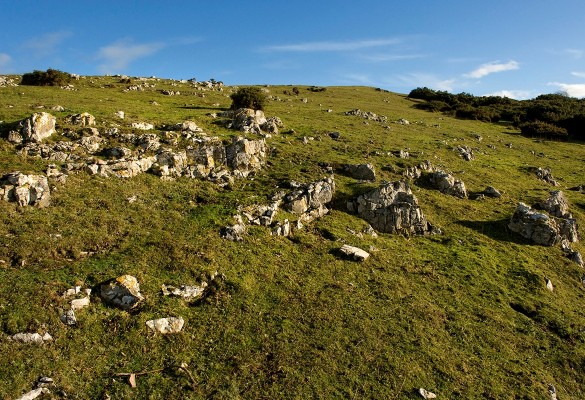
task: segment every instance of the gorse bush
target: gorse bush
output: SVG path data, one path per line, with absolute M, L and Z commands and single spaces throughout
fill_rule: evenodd
M 46 70 L 48 71 L 43 71 L 35 70 L 30 73 L 26 73 L 22 76 L 21 85 L 42 86 L 63 86 L 69 84 L 72 79 L 70 74 L 59 70 L 51 69 Z
M 520 125 L 520 127 L 522 134 L 528 136 L 533 137 L 556 138 L 565 138 L 569 135 L 566 129 L 552 124 L 540 121 L 532 121 Z
M 256 110 L 263 110 L 267 99 L 264 93 L 260 88 L 256 87 L 244 87 L 239 89 L 229 97 L 233 100 L 232 101 L 231 109 L 248 108 Z

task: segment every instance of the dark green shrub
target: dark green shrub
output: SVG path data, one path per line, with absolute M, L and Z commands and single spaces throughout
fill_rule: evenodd
M 71 82 L 72 78 L 70 74 L 59 70 L 52 69 L 48 69 L 46 72 L 35 70 L 31 73 L 26 73 L 22 76 L 21 85 L 44 86 L 63 86 L 67 85 Z
M 236 92 L 231 95 L 232 102 L 231 109 L 248 108 L 256 110 L 264 110 L 264 107 L 267 100 L 265 94 L 260 88 L 256 87 L 242 87 Z
M 564 138 L 568 136 L 568 133 L 566 129 L 552 124 L 540 121 L 532 121 L 520 125 L 521 133 L 524 135 L 532 137 L 560 138 Z

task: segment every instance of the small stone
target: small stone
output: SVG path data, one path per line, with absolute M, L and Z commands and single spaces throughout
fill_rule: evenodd
M 551 280 L 547 278 L 546 281 L 546 287 L 549 291 L 553 292 L 554 291 L 554 287 Z
M 89 297 L 85 297 L 80 299 L 75 299 L 71 301 L 71 306 L 72 310 L 79 310 L 86 307 L 90 305 L 90 299 Z
M 139 290 L 139 285 L 137 279 L 130 275 L 124 275 L 103 285 L 102 283 L 100 290 L 100 297 L 107 303 L 111 305 L 122 309 L 128 311 L 136 308 L 144 299 Z
M 184 325 L 184 319 L 181 317 L 169 317 L 167 318 L 163 318 L 152 320 L 147 321 L 146 324 L 151 330 L 158 332 L 162 334 L 177 333 L 181 331 Z
M 418 392 L 419 392 L 423 399 L 434 399 L 437 397 L 435 393 L 430 392 L 423 388 L 419 388 Z
M 71 309 L 63 313 L 60 317 L 60 319 L 65 325 L 70 326 L 74 326 L 77 324 L 77 320 L 73 309 Z
M 24 343 L 32 343 L 41 344 L 47 341 L 52 341 L 53 339 L 51 335 L 47 333 L 41 335 L 38 333 L 18 333 L 9 337 L 13 340 Z
M 366 251 L 359 248 L 348 245 L 344 245 L 340 248 L 340 252 L 347 256 L 352 258 L 357 261 L 363 261 L 367 259 L 370 255 L 370 254 L 366 252 Z

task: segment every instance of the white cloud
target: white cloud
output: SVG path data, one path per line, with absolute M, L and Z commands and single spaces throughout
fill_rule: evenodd
M 369 55 L 364 55 L 360 58 L 370 61 L 374 62 L 397 61 L 415 59 L 424 58 L 427 56 L 420 54 L 402 54 L 404 55 L 398 54 L 373 54 Z
M 428 87 L 435 90 L 440 90 L 450 92 L 454 91 L 454 86 L 456 83 L 455 79 L 441 79 L 431 74 L 417 73 L 409 73 L 411 74 L 397 76 L 397 79 L 403 82 L 404 86 L 408 86 L 412 89 L 416 87 Z
M 45 34 L 41 36 L 26 41 L 23 45 L 24 48 L 33 51 L 35 56 L 39 57 L 43 57 L 49 55 L 53 53 L 57 50 L 57 46 L 61 44 L 64 40 L 72 35 L 72 33 L 67 31 L 59 31 Z
M 579 59 L 583 57 L 584 53 L 584 51 L 579 49 L 565 49 L 564 52 L 565 53 L 572 57 L 576 59 Z
M 275 52 L 338 52 L 359 50 L 369 48 L 386 46 L 399 44 L 402 40 L 394 38 L 388 39 L 361 40 L 355 41 L 329 41 L 309 42 L 285 45 L 280 45 L 266 46 L 261 48 L 262 51 Z
M 492 96 L 505 97 L 518 100 L 523 100 L 531 98 L 532 96 L 530 91 L 520 90 L 502 90 L 492 93 L 484 95 L 487 96 Z
M 478 79 L 493 73 L 519 69 L 519 63 L 513 60 L 506 63 L 500 63 L 497 61 L 480 65 L 479 67 L 470 73 L 465 75 L 466 77 Z
M 11 56 L 5 53 L 0 53 L 0 68 L 3 68 L 9 65 L 12 60 Z
M 366 74 L 362 74 L 350 73 L 351 74 L 346 74 L 342 76 L 342 80 L 344 84 L 353 85 L 373 85 L 374 81 L 367 75 Z
M 581 98 L 585 97 L 585 84 L 569 84 L 556 82 L 552 82 L 548 84 L 552 86 L 557 86 L 561 91 L 565 92 L 568 96 L 572 97 Z
M 131 63 L 137 59 L 151 55 L 165 47 L 164 43 L 154 42 L 156 43 L 135 44 L 128 40 L 121 40 L 107 46 L 100 48 L 97 55 L 97 59 L 104 61 L 99 66 L 100 71 L 104 73 L 115 73 L 120 72 L 126 68 Z
M 571 75 L 576 76 L 574 77 L 585 78 L 585 72 L 571 72 Z

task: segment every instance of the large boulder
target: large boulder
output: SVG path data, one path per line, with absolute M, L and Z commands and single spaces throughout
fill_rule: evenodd
M 576 241 L 576 226 L 570 223 L 563 222 L 569 220 L 559 220 L 544 213 L 540 213 L 523 203 L 519 203 L 508 225 L 509 229 L 534 242 L 541 245 L 550 246 L 560 243 L 563 238 L 569 241 Z
M 5 200 L 17 202 L 21 206 L 32 205 L 38 207 L 44 207 L 50 204 L 50 192 L 47 177 L 40 175 L 26 175 L 17 171 L 4 175 L 0 180 L 0 197 Z
M 43 112 L 39 113 L 35 113 L 30 117 L 20 122 L 21 129 L 21 133 L 25 141 L 39 142 L 51 136 L 55 131 L 56 118 L 48 113 Z
M 262 131 L 261 126 L 265 124 L 267 120 L 263 111 L 261 110 L 256 110 L 245 108 L 241 108 L 231 112 L 232 121 L 228 124 L 228 128 L 237 130 L 248 133 L 253 133 L 260 134 Z
M 348 202 L 348 209 L 370 223 L 373 228 L 379 232 L 404 234 L 408 235 L 415 234 L 424 235 L 432 232 L 432 226 L 426 219 L 420 207 L 416 198 L 413 194 L 408 183 L 403 181 L 398 181 L 383 184 L 379 188 L 358 197 L 356 200 Z
M 227 164 L 233 171 L 234 176 L 241 178 L 245 178 L 251 173 L 260 169 L 264 164 L 266 158 L 267 148 L 266 143 L 264 139 L 256 140 L 249 140 L 241 137 L 233 138 L 233 141 L 225 147 L 225 151 Z

